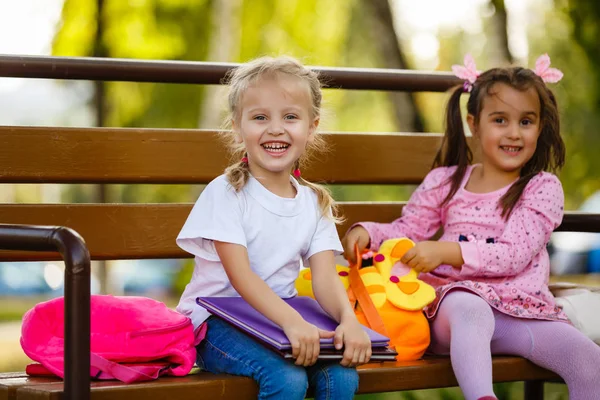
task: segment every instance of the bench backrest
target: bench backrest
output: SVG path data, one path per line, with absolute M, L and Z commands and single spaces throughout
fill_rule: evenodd
M 158 184 L 171 183 L 204 184 L 222 173 L 227 164 L 228 156 L 217 131 L 179 130 L 12 127 L 0 127 L 0 165 L 2 169 L 1 182 L 22 183 L 132 183 Z M 0 221 L 7 223 L 55 225 L 67 225 L 82 234 L 88 244 L 93 259 L 188 257 L 175 244 L 174 240 L 191 208 L 191 204 L 110 204 L 0 204 Z M 420 182 L 427 172 L 441 139 L 439 135 L 427 134 L 374 134 L 330 133 L 324 135 L 331 146 L 331 151 L 313 162 L 303 174 L 312 181 L 320 182 L 354 184 L 404 184 Z M 388 221 L 399 215 L 401 203 L 376 203 L 355 202 L 341 204 L 347 222 L 338 227 L 341 235 L 352 223 L 363 220 Z M 7 259 L 43 259 L 50 255 L 9 252 L 0 256 Z

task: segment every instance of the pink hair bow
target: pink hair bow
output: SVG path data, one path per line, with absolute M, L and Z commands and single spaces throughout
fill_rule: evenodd
M 554 68 L 550 68 L 550 57 L 546 54 L 542 54 L 536 61 L 535 68 L 534 70 L 535 74 L 539 76 L 544 82 L 549 83 L 555 83 L 561 80 L 564 74 L 558 69 Z
M 475 62 L 473 58 L 470 54 L 466 54 L 464 58 L 464 66 L 458 65 L 452 65 L 452 71 L 458 78 L 466 80 L 465 81 L 463 86 L 465 91 L 471 92 L 473 85 L 477 79 L 480 73 L 476 68 Z
M 481 71 L 477 71 L 475 63 L 473 58 L 470 54 L 466 54 L 464 58 L 464 66 L 460 65 L 453 65 L 452 68 L 453 73 L 459 78 L 465 80 L 463 87 L 465 91 L 470 92 Z M 558 69 L 554 68 L 550 68 L 550 57 L 546 54 L 542 54 L 536 61 L 535 68 L 533 69 L 534 73 L 540 77 L 545 83 L 555 83 L 559 81 L 563 78 L 563 73 Z

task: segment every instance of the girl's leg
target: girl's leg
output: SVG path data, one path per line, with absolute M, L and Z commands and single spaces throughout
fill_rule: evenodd
M 496 354 L 510 354 L 519 355 L 528 359 L 538 365 L 556 373 L 564 379 L 569 389 L 569 399 L 574 400 L 598 399 L 600 391 L 600 347 L 568 323 L 557 321 L 546 321 L 519 319 L 495 311 L 496 323 L 497 328 L 492 341 L 492 351 Z
M 355 368 L 349 368 L 341 366 L 338 362 L 319 362 L 307 369 L 310 385 L 315 388 L 315 400 L 338 400 L 353 399 L 358 387 L 359 380 L 357 372 Z
M 447 354 L 449 350 L 453 370 L 466 400 L 474 400 L 494 395 L 492 381 L 492 365 L 490 343 L 494 330 L 494 315 L 491 308 L 487 302 L 475 294 L 465 291 L 454 290 L 448 293 L 442 301 L 436 316 L 431 325 L 432 341 L 431 351 L 440 354 Z
M 297 366 L 218 318 L 212 317 L 207 322 L 207 333 L 205 338 L 197 347 L 197 363 L 203 369 L 213 373 L 225 373 L 250 377 L 254 379 L 259 385 L 259 392 L 258 399 L 264 400 L 271 399 L 304 400 L 308 386 L 308 378 L 305 368 Z

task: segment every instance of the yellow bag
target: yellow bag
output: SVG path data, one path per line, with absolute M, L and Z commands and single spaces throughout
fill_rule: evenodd
M 361 268 L 362 257 L 357 253 L 357 264 L 346 267 L 337 264 L 336 268 L 341 280 L 348 292 L 349 299 L 354 307 L 357 318 L 364 325 L 390 338 L 390 345 L 398 352 L 397 361 L 420 359 L 430 344 L 429 324 L 422 310 L 436 298 L 435 290 L 429 285 L 419 280 L 415 271 L 399 262 L 407 250 L 414 246 L 414 242 L 406 238 L 385 240 L 373 259 L 373 266 Z M 296 282 L 296 287 L 300 295 L 310 296 L 314 298 L 309 270 L 302 270 Z

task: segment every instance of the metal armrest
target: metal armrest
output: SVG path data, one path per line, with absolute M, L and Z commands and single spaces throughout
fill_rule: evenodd
M 0 249 L 6 250 L 35 251 L 56 251 L 60 253 L 65 263 L 65 317 L 64 324 L 65 340 L 64 369 L 64 398 L 68 400 L 89 400 L 90 396 L 90 254 L 84 241 L 80 235 L 70 228 L 53 226 L 14 225 L 0 224 Z
M 600 214 L 570 211 L 565 213 L 562 224 L 555 231 L 590 232 L 600 233 Z

